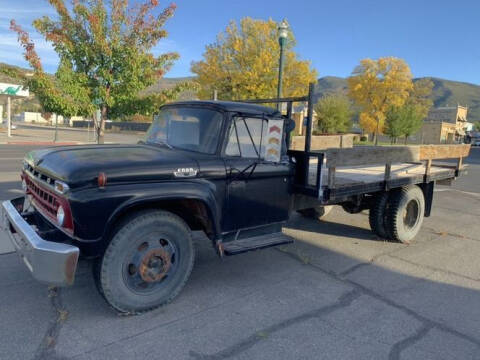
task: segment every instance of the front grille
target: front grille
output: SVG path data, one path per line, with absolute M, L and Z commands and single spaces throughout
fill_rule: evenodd
M 27 164 L 25 170 L 32 176 L 52 186 L 54 186 L 54 184 L 55 180 L 53 178 L 49 177 L 46 175 L 41 173 L 33 168 L 31 165 Z
M 50 190 L 45 187 L 40 185 L 33 180 L 28 174 L 24 177 L 27 187 L 27 193 L 32 195 L 34 202 L 34 204 L 38 206 L 43 213 L 54 219 L 56 218 L 56 215 L 59 204 L 57 195 L 54 192 L 53 188 Z M 41 179 L 42 173 L 36 176 L 30 173 L 37 178 Z

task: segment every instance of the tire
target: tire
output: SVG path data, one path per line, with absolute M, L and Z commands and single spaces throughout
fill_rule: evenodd
M 298 213 L 307 218 L 316 219 L 320 220 L 326 216 L 332 210 L 333 206 L 331 205 L 329 206 L 318 206 L 314 208 L 312 208 L 297 210 Z
M 373 204 L 369 211 L 369 221 L 371 229 L 377 236 L 384 239 L 388 239 L 389 237 L 386 227 L 386 213 L 389 194 L 388 192 L 383 192 L 376 196 Z
M 408 244 L 418 233 L 423 223 L 425 208 L 425 201 L 423 193 L 417 185 L 413 186 L 405 187 L 393 192 L 389 197 L 387 208 L 386 227 L 387 232 L 390 238 L 397 241 Z
M 151 210 L 138 213 L 128 218 L 121 224 L 107 247 L 103 256 L 93 267 L 95 281 L 100 293 L 111 307 L 120 313 L 137 314 L 149 311 L 166 304 L 173 300 L 184 287 L 193 268 L 195 253 L 190 229 L 181 218 L 169 212 L 157 210 Z

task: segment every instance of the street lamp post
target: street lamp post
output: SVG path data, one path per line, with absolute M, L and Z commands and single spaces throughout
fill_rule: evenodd
M 287 41 L 288 33 L 288 24 L 285 19 L 284 19 L 278 28 L 279 34 L 280 55 L 279 62 L 278 82 L 277 91 L 277 97 L 279 100 L 282 96 L 282 85 L 283 73 L 284 53 L 284 49 Z M 281 110 L 281 104 L 277 102 L 277 110 Z

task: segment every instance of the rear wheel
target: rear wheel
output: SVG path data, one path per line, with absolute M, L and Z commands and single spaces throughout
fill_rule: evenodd
M 332 210 L 333 206 L 329 205 L 331 206 L 318 206 L 314 208 L 312 208 L 297 210 L 298 213 L 305 217 L 315 219 L 321 220 L 324 217 Z
M 386 220 L 386 229 L 389 236 L 394 240 L 404 243 L 409 243 L 418 233 L 423 223 L 425 208 L 425 200 L 422 190 L 417 186 L 409 186 L 393 192 L 389 197 Z
M 190 230 L 183 220 L 177 216 L 165 211 L 144 211 L 128 219 L 120 227 L 109 244 L 102 258 L 94 268 L 97 286 L 108 303 L 119 312 L 134 314 L 145 312 L 168 303 L 179 293 L 186 283 L 192 270 L 194 261 L 194 249 Z
M 375 196 L 374 202 L 369 212 L 369 220 L 370 226 L 372 231 L 381 238 L 385 239 L 389 237 L 386 228 L 386 212 L 389 195 L 389 192 L 383 192 Z

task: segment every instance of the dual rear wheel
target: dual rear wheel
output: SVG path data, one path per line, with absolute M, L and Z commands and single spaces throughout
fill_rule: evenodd
M 372 231 L 381 238 L 390 239 L 404 243 L 409 243 L 418 233 L 423 223 L 425 208 L 425 202 L 424 195 L 420 187 L 414 185 L 378 194 L 375 198 L 369 214 L 369 220 Z

